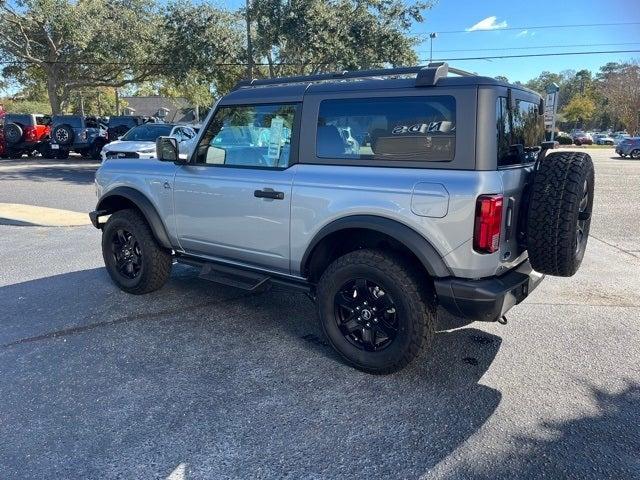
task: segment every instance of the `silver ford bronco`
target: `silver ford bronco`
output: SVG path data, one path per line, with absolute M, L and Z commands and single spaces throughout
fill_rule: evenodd
M 187 160 L 179 157 L 175 139 L 163 136 L 157 140 L 157 160 L 113 159 L 105 161 L 96 174 L 98 204 L 90 219 L 102 232 L 102 248 L 106 268 L 113 281 L 124 291 L 139 295 L 159 289 L 167 281 L 174 261 L 200 268 L 200 277 L 256 292 L 276 283 L 305 291 L 317 302 L 321 327 L 329 343 L 354 367 L 377 374 L 398 371 L 429 347 L 434 334 L 437 306 L 467 320 L 500 321 L 508 310 L 525 299 L 546 275 L 571 276 L 577 271 L 585 253 L 593 204 L 594 168 L 587 153 L 548 151 L 554 144 L 544 141 L 543 106 L 540 95 L 525 88 L 434 63 L 427 66 L 336 73 L 242 82 L 215 105 L 201 129 L 195 150 Z

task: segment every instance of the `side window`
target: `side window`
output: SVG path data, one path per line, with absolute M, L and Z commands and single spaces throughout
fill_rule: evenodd
M 496 105 L 498 166 L 516 165 L 535 162 L 539 153 L 541 144 L 544 140 L 544 129 L 543 118 L 538 111 L 538 104 L 517 99 L 514 111 L 509 111 L 507 107 L 507 99 L 503 97 L 498 97 Z
M 180 142 L 184 140 L 185 138 L 184 132 L 182 128 L 180 127 L 176 128 L 175 128 L 173 132 L 173 136 Z
M 441 96 L 326 100 L 321 102 L 318 120 L 316 142 L 316 153 L 319 158 L 398 161 L 449 161 L 453 159 L 455 147 L 456 113 L 455 99 L 451 96 Z
M 263 105 L 233 106 L 219 108 L 198 145 L 196 163 L 201 164 L 279 168 L 286 168 L 289 164 L 292 132 L 296 106 L 292 104 L 267 104 Z

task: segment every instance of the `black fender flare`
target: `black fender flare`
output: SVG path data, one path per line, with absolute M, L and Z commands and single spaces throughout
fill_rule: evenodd
M 121 208 L 111 205 L 112 201 L 118 197 L 122 197 L 128 200 L 136 206 L 142 213 L 146 219 L 157 241 L 164 247 L 169 249 L 173 248 L 169 239 L 165 225 L 153 204 L 142 192 L 130 187 L 117 187 L 103 195 L 99 200 L 95 212 L 91 212 L 90 216 L 94 226 L 98 226 L 96 217 L 113 213 Z
M 431 277 L 447 277 L 452 275 L 441 256 L 429 241 L 410 227 L 398 221 L 383 217 L 372 215 L 352 215 L 335 220 L 322 228 L 316 235 L 305 251 L 300 266 L 300 271 L 305 272 L 315 248 L 327 236 L 340 230 L 355 228 L 373 230 L 387 235 L 397 240 L 405 246 L 418 258 Z

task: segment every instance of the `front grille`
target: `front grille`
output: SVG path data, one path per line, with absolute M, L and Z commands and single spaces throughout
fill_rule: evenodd
M 123 152 L 113 151 L 109 151 L 107 152 L 106 153 L 106 157 L 109 158 L 140 158 L 138 153 L 134 152 Z

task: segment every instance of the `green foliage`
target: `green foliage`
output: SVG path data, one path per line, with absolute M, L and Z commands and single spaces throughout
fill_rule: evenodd
M 57 113 L 69 99 L 72 92 L 90 87 L 119 86 L 140 81 L 158 72 L 158 66 L 148 63 L 148 59 L 156 58 L 164 43 L 156 38 L 161 22 L 152 0 L 17 0 L 11 4 L 0 2 L 0 55 L 17 62 L 27 62 L 34 77 L 45 79 L 52 110 Z M 14 67 L 13 71 L 5 69 L 5 75 L 12 75 L 19 80 L 24 74 Z
M 42 101 L 19 98 L 9 98 L 7 99 L 0 99 L 0 105 L 2 105 L 7 112 L 16 113 L 34 113 L 51 114 L 51 108 L 47 100 Z
M 570 122 L 580 122 L 587 121 L 592 117 L 595 112 L 596 108 L 595 102 L 590 98 L 584 95 L 575 95 L 570 101 L 563 110 L 563 114 L 565 119 Z
M 167 84 L 181 96 L 187 97 L 200 105 L 210 105 L 212 91 L 219 95 L 228 92 L 244 73 L 244 67 L 236 64 L 243 62 L 245 57 L 245 41 L 242 31 L 241 17 L 236 13 L 216 8 L 208 4 L 196 4 L 183 0 L 179 0 L 166 6 L 164 13 L 163 34 L 167 40 L 160 59 L 164 64 L 160 75 L 168 80 Z
M 412 23 L 422 21 L 422 10 L 431 6 L 431 2 L 414 2 L 409 4 L 399 0 L 254 0 L 250 12 L 255 34 L 253 41 L 254 59 L 267 63 L 268 69 L 257 69 L 256 74 L 272 76 L 315 73 L 325 71 L 378 67 L 388 64 L 395 65 L 415 64 L 417 58 L 413 48 L 418 41 L 407 34 Z

